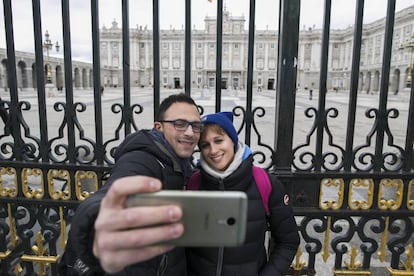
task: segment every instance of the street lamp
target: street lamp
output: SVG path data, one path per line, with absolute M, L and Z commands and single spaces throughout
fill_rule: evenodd
M 54 45 L 55 47 L 57 52 L 59 52 L 60 45 L 56 41 L 55 46 L 50 39 L 50 36 L 47 30 L 46 31 L 45 36 L 45 40 L 43 44 L 43 47 L 46 52 L 47 60 L 46 67 L 46 71 L 47 83 L 50 84 L 52 83 L 52 77 L 50 61 L 49 53 L 53 48 Z
M 408 49 L 409 57 L 409 61 L 407 73 L 406 82 L 407 87 L 411 87 L 412 82 L 412 78 L 411 77 L 413 68 L 412 68 L 414 49 L 414 33 L 413 35 L 403 43 L 400 44 L 400 50 Z

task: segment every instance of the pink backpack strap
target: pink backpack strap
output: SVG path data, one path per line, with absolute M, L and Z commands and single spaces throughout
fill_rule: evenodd
M 198 190 L 201 182 L 201 175 L 200 171 L 195 171 L 190 178 L 187 183 L 186 190 Z
M 269 199 L 272 188 L 271 183 L 269 177 L 267 173 L 263 168 L 255 166 L 253 166 L 253 176 L 259 191 L 266 213 L 266 215 L 270 215 L 268 204 Z

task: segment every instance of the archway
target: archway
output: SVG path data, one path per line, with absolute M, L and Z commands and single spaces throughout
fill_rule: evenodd
M 365 89 L 367 94 L 369 94 L 371 89 L 371 72 L 367 72 L 365 82 Z
M 392 93 L 397 94 L 398 94 L 399 90 L 400 76 L 400 71 L 399 69 L 395 69 L 392 76 L 391 80 L 391 84 L 390 88 Z
M 373 92 L 378 92 L 379 90 L 380 77 L 380 73 L 379 71 L 375 71 L 374 75 L 373 88 Z
M 358 92 L 361 92 L 363 90 L 365 85 L 364 84 L 364 76 L 363 72 L 360 72 L 359 76 L 358 85 Z
M 75 88 L 79 88 L 80 86 L 81 81 L 80 78 L 80 72 L 79 68 L 75 68 L 74 71 L 74 84 Z
M 7 64 L 7 60 L 5 59 L 3 59 L 1 63 L 2 67 L 2 71 L 3 73 L 0 77 L 2 81 L 2 86 L 6 92 L 8 88 L 8 75 Z
M 59 65 L 58 64 L 55 68 L 56 80 L 56 86 L 59 91 L 61 91 L 63 89 L 64 85 L 64 79 L 62 67 Z
M 27 76 L 26 63 L 23 61 L 19 61 L 17 65 L 18 70 L 17 74 L 18 86 L 20 89 L 29 87 L 28 86 L 28 81 Z
M 33 88 L 35 88 L 36 90 L 37 86 L 37 80 L 36 65 L 35 63 L 32 63 L 31 67 L 32 69 L 31 80 L 32 78 L 32 84 Z
M 407 88 L 410 88 L 412 83 L 411 74 L 411 69 L 409 66 L 405 71 L 405 77 L 406 75 L 404 82 L 405 85 L 403 85 Z
M 85 68 L 83 68 L 82 71 L 82 88 L 84 88 L 88 87 L 87 69 Z

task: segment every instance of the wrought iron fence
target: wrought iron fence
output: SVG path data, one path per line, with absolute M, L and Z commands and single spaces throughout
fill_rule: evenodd
M 330 124 L 343 111 L 329 105 L 327 88 L 331 1 L 325 1 L 325 15 L 322 33 L 319 90 L 315 90 L 316 106 L 305 107 L 304 114 L 310 123 L 302 126 L 305 132 L 302 142 L 294 144 L 294 136 L 298 123 L 295 119 L 297 95 L 297 63 L 299 36 L 300 0 L 280 0 L 278 47 L 278 77 L 276 91 L 270 97 L 275 103 L 269 107 L 255 106 L 254 102 L 259 96 L 253 92 L 255 25 L 255 0 L 250 0 L 247 75 L 246 91 L 242 91 L 246 106 L 237 105 L 232 109 L 238 121 L 240 135 L 244 134 L 245 142 L 253 147 L 256 162 L 279 176 L 290 194 L 301 237 L 301 244 L 291 270 L 292 275 L 312 275 L 317 272 L 320 264 L 326 262 L 334 275 L 369 275 L 376 266 L 387 267 L 389 274 L 414 273 L 413 257 L 414 165 L 413 147 L 414 135 L 414 89 L 410 88 L 406 112 L 406 131 L 403 135 L 404 147 L 394 143 L 394 134 L 391 121 L 400 117 L 399 108 L 389 108 L 388 93 L 395 9 L 395 1 L 389 0 L 387 9 L 381 77 L 377 106 L 365 109 L 365 116 L 373 121 L 368 132 L 359 132 L 356 123 L 360 58 L 364 1 L 357 1 L 353 42 L 352 67 L 343 138 L 344 146 L 336 142 Z M 62 0 L 65 95 L 49 104 L 44 69 L 40 0 L 32 0 L 34 28 L 37 90 L 32 100 L 26 99 L 18 88 L 13 32 L 12 0 L 3 0 L 7 54 L 8 98 L 1 101 L 0 108 L 4 131 L 0 136 L 0 274 L 57 275 L 56 263 L 65 247 L 66 235 L 73 215 L 79 202 L 103 185 L 113 163 L 114 151 L 124 136 L 136 130 L 153 116 L 163 95 L 160 85 L 160 43 L 158 1 L 153 0 L 153 90 L 137 100 L 130 85 L 128 1 L 122 1 L 123 84 L 119 97 L 106 104 L 100 92 L 100 73 L 99 0 L 91 0 L 91 11 L 93 51 L 93 89 L 88 102 L 82 93 L 80 100 L 73 86 L 69 1 Z M 214 111 L 222 110 L 221 68 L 223 31 L 223 0 L 217 2 L 217 54 Z M 191 0 L 186 0 L 185 45 L 185 92 L 202 102 L 205 95 L 191 89 Z M 264 132 L 260 125 L 265 120 L 270 121 L 270 130 L 274 132 L 274 142 L 265 142 Z M 110 132 L 104 127 L 105 116 L 114 115 Z M 92 136 L 84 123 L 94 117 Z M 199 104 L 202 111 L 209 107 Z M 149 106 L 143 106 L 145 101 L 150 101 Z M 353 142 L 362 137 L 362 143 Z M 36 117 L 38 126 L 32 121 Z

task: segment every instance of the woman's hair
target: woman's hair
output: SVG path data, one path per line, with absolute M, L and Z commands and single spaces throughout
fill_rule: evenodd
M 220 134 L 221 135 L 228 135 L 224 129 L 220 126 L 217 124 L 208 124 L 204 126 L 204 129 L 200 136 L 199 143 L 199 147 L 201 142 L 205 136 L 205 134 L 207 130 L 211 130 Z

